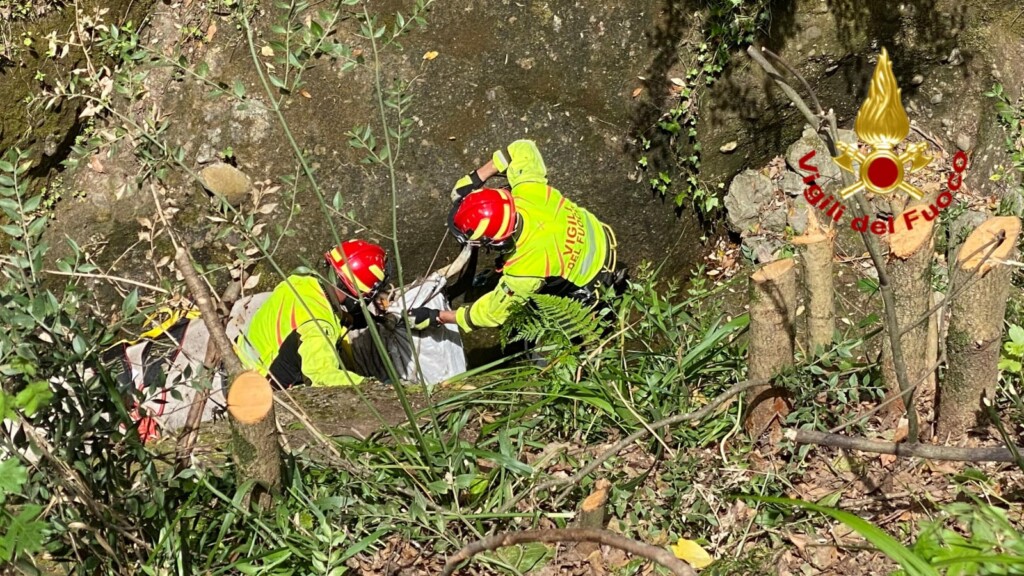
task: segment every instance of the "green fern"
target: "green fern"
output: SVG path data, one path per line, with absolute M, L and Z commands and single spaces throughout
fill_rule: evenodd
M 569 345 L 575 344 L 582 345 L 590 344 L 599 338 L 602 330 L 601 319 L 594 307 L 572 299 L 546 294 L 534 294 L 513 308 L 508 321 L 502 326 L 502 344 L 524 341 Z

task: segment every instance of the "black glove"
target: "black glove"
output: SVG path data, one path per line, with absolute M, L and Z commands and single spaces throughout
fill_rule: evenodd
M 420 307 L 409 309 L 406 321 L 406 325 L 414 330 L 424 330 L 432 327 L 441 325 L 439 317 L 439 310 L 425 307 Z
M 478 174 L 476 169 L 467 175 L 459 179 L 456 183 L 452 191 L 451 196 L 452 201 L 455 202 L 469 194 L 469 193 L 482 187 L 484 183 Z

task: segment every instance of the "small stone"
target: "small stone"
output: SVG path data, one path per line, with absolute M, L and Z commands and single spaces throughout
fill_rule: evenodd
M 783 191 L 787 196 L 794 197 L 800 196 L 803 192 L 805 185 L 802 178 L 795 172 L 785 171 L 782 176 L 780 186 Z
M 959 133 L 956 137 L 956 144 L 959 149 L 965 152 L 970 150 L 972 146 L 972 139 L 968 135 L 963 133 Z
M 204 168 L 199 174 L 205 188 L 216 195 L 222 196 L 233 206 L 237 207 L 245 200 L 252 189 L 252 183 L 249 177 L 240 170 L 228 164 L 222 163 L 217 163 Z
M 738 145 L 737 141 L 732 141 L 727 143 L 720 147 L 720 152 L 725 153 L 731 153 L 736 149 Z
M 950 128 L 952 124 L 952 121 L 947 118 L 943 118 L 941 121 L 941 125 L 945 128 Z
M 808 223 L 808 213 L 811 208 L 807 202 L 798 199 L 792 202 L 787 215 L 787 223 L 797 235 L 802 234 L 807 231 Z
M 953 48 L 950 54 L 947 58 L 947 62 L 954 67 L 963 63 L 963 58 L 959 49 L 960 48 Z
M 727 211 L 727 221 L 730 228 L 737 232 L 745 232 L 758 222 L 762 211 L 774 198 L 774 185 L 768 177 L 754 170 L 745 170 L 734 178 L 723 201 Z
M 920 86 L 918 85 L 924 84 L 923 83 L 925 79 L 923 75 L 920 74 L 916 74 L 911 80 L 911 84 L 915 86 Z
M 785 206 L 771 206 L 767 212 L 762 213 L 762 229 L 773 232 L 780 233 L 784 232 L 788 222 L 788 214 Z
M 933 95 L 930 100 L 931 104 L 936 105 L 942 102 L 943 100 L 943 95 L 941 92 Z

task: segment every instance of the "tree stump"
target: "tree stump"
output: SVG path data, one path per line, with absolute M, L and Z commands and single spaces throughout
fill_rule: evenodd
M 587 529 L 603 530 L 605 526 L 605 510 L 611 486 L 609 481 L 602 478 L 596 482 L 594 491 L 582 502 L 575 527 Z M 599 549 L 599 544 L 591 542 L 580 542 L 575 545 L 576 550 L 583 558 Z
M 998 366 L 1006 305 L 1011 285 L 1011 269 L 999 262 L 1016 257 L 1016 245 L 1021 227 L 1020 219 L 1011 216 L 989 218 L 969 235 L 959 251 L 952 276 L 951 292 L 963 291 L 949 303 L 951 311 L 946 344 L 948 370 L 939 388 L 937 430 L 941 441 L 960 438 L 978 422 L 978 417 L 983 414 L 982 397 L 993 399 L 998 377 Z
M 241 373 L 231 384 L 227 396 L 227 409 L 232 418 L 232 451 L 240 478 L 260 480 L 252 495 L 261 506 L 266 504 L 272 490 L 280 483 L 281 471 L 281 460 L 266 456 L 281 453 L 273 407 L 273 390 L 268 380 L 253 370 Z
M 835 326 L 835 308 L 834 301 L 835 293 L 833 273 L 834 230 L 822 230 L 814 219 L 805 234 L 792 238 L 792 243 L 800 247 L 800 257 L 802 265 L 807 318 L 807 351 L 815 354 L 820 349 L 828 349 L 832 345 Z M 808 217 L 813 219 L 813 210 Z
M 763 266 L 751 276 L 749 288 L 749 302 L 750 322 L 748 352 L 748 379 L 769 379 L 794 363 L 795 330 L 795 315 L 797 304 L 797 280 L 796 269 L 792 258 L 769 263 Z M 755 438 L 761 436 L 774 421 L 779 429 L 776 418 L 789 412 L 784 390 L 766 385 L 751 389 L 746 395 L 747 413 L 744 423 L 745 430 Z
M 282 453 L 277 433 L 272 390 L 268 381 L 256 372 L 245 372 L 219 317 L 211 295 L 205 284 L 200 280 L 187 251 L 179 246 L 175 254 L 176 264 L 196 302 L 202 318 L 210 333 L 210 340 L 216 348 L 231 382 L 227 396 L 233 439 L 232 456 L 238 469 L 238 485 L 253 479 L 257 485 L 245 499 L 246 506 L 255 498 L 258 507 L 265 508 L 272 504 L 272 493 L 280 487 L 282 476 Z
M 934 222 L 919 218 L 908 228 L 902 213 L 894 222 L 894 232 L 888 236 L 889 256 L 887 267 L 896 307 L 896 319 L 901 331 L 920 319 L 928 310 L 932 304 L 931 270 L 934 248 Z M 931 320 L 915 327 L 900 338 L 909 386 L 921 386 L 934 362 L 929 339 Z M 893 360 L 890 341 L 887 336 L 883 339 L 882 358 L 882 376 L 887 388 L 887 399 L 897 398 L 883 409 L 883 415 L 897 419 L 905 410 Z M 917 207 L 911 207 L 908 211 L 916 211 Z

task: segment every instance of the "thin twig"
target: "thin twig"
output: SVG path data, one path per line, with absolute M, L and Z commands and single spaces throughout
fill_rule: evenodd
M 874 453 L 895 455 L 902 457 L 916 457 L 934 460 L 973 462 L 1001 462 L 1014 463 L 1014 455 L 1005 447 L 956 447 L 916 443 L 898 443 L 879 441 L 809 430 L 785 429 L 784 434 L 787 439 L 802 444 L 813 444 Z
M 765 59 L 761 52 L 753 46 L 748 46 L 747 51 L 748 55 L 765 70 L 766 73 L 774 80 L 802 114 L 807 118 L 809 123 L 817 129 L 822 125 L 822 118 L 815 115 L 800 96 L 796 92 L 784 79 L 774 66 Z
M 512 509 L 517 503 L 530 494 L 544 491 L 566 484 L 576 484 L 607 460 L 634 442 L 661 428 L 688 421 L 700 420 L 723 404 L 734 396 L 749 389 L 769 383 L 767 379 L 744 381 L 736 384 L 712 400 L 702 408 L 692 412 L 675 415 L 658 421 L 638 430 L 611 446 L 572 476 L 567 478 L 554 478 L 538 485 L 520 494 L 508 502 L 499 509 L 499 513 L 505 513 Z
M 489 536 L 467 545 L 447 561 L 441 576 L 451 576 L 459 564 L 482 552 L 495 550 L 503 547 L 532 542 L 552 543 L 567 542 L 592 542 L 613 547 L 636 556 L 640 556 L 664 566 L 677 576 L 696 576 L 696 572 L 667 549 L 636 541 L 606 530 L 582 529 L 553 529 L 551 530 L 533 530 L 501 533 Z
M 106 280 L 117 283 L 123 283 L 132 285 L 167 295 L 171 294 L 168 290 L 155 286 L 126 278 L 102 274 L 98 274 L 78 272 L 66 272 L 44 269 L 43 272 L 47 274 L 63 276 L 87 278 Z

